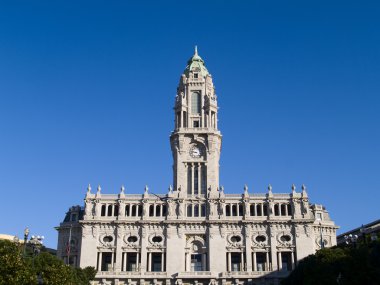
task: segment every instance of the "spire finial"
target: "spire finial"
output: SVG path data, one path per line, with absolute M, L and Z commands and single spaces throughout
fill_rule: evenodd
M 272 187 L 270 183 L 268 186 L 268 192 L 272 192 Z
M 195 50 L 194 54 L 197 55 L 198 55 L 197 45 L 195 45 Z
M 124 194 L 125 189 L 124 185 L 122 185 L 120 190 L 122 191 L 119 193 Z
M 294 192 L 296 191 L 296 187 L 294 183 L 293 183 L 291 188 L 293 193 Z
M 87 191 L 89 193 L 91 193 L 91 186 L 92 185 L 88 184 Z

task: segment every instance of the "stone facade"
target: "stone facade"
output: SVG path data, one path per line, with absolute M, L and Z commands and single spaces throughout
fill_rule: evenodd
M 84 208 L 77 206 L 71 207 L 64 220 L 57 229 L 59 233 L 58 242 L 58 255 L 67 263 L 82 267 L 93 266 L 99 271 L 93 284 L 126 284 L 137 285 L 157 284 L 161 285 L 202 284 L 228 285 L 233 284 L 279 284 L 279 280 L 288 274 L 299 260 L 313 253 L 322 247 L 336 245 L 336 226 L 323 206 L 310 203 L 305 186 L 301 186 L 301 192 L 296 192 L 296 186 L 292 186 L 290 193 L 284 194 L 273 193 L 270 184 L 266 193 L 250 193 L 245 185 L 242 194 L 227 194 L 219 183 L 219 162 L 222 137 L 218 127 L 218 105 L 212 78 L 196 49 L 180 79 L 175 102 L 175 127 L 170 139 L 173 156 L 173 184 L 165 195 L 153 195 L 146 186 L 142 195 L 126 194 L 123 186 L 118 194 L 102 194 L 100 186 L 94 194 L 88 186 Z

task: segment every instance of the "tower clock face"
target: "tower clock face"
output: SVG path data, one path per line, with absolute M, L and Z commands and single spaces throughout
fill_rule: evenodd
M 198 158 L 201 157 L 202 153 L 200 148 L 196 146 L 194 146 L 190 148 L 190 156 L 194 158 Z

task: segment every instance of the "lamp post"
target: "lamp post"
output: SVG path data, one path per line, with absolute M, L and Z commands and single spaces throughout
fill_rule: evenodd
M 30 241 L 29 239 L 29 243 L 32 247 L 33 256 L 32 259 L 32 265 L 34 269 L 34 259 L 40 252 L 41 248 L 43 244 L 44 236 L 40 236 L 38 235 L 36 236 L 32 235 Z M 38 284 L 43 284 L 43 282 L 42 278 L 40 274 L 38 274 L 37 277 Z
M 35 236 L 33 235 L 29 241 L 29 244 L 31 244 L 33 252 L 33 256 L 35 256 L 39 254 L 43 243 L 44 236 Z
M 26 247 L 29 234 L 29 230 L 27 226 L 24 231 L 24 245 L 23 254 L 25 257 L 26 253 Z
M 347 245 L 351 245 L 352 244 L 354 248 L 356 248 L 356 244 L 358 239 L 358 235 L 354 235 L 350 234 L 349 235 L 345 235 L 344 238 L 345 238 L 345 242 Z

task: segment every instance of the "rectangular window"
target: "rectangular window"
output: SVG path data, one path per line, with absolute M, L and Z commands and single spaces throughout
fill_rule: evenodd
M 231 253 L 231 271 L 241 271 L 241 253 Z
M 131 252 L 129 252 L 125 255 L 127 255 L 127 261 L 126 259 L 127 265 L 127 271 L 137 271 L 138 262 L 137 259 L 137 253 Z
M 282 266 L 282 270 L 289 271 L 293 270 L 292 269 L 292 265 L 291 254 L 290 252 L 281 252 L 280 255 L 281 253 Z
M 190 196 L 192 193 L 192 169 L 191 164 L 188 164 L 188 168 L 187 166 L 188 172 L 187 170 L 188 174 L 188 181 L 187 192 Z
M 191 257 L 191 270 L 192 272 L 197 271 L 202 271 L 202 254 L 192 254 Z
M 198 79 L 196 78 L 198 78 L 198 73 L 194 73 L 194 78 Z
M 195 121 L 193 121 L 193 127 L 195 128 L 199 128 L 199 121 L 197 120 Z
M 197 195 L 198 195 L 199 185 L 199 181 L 198 177 L 199 179 L 198 173 L 199 175 L 198 166 L 195 166 L 194 173 L 194 194 Z
M 257 267 L 257 271 L 264 271 L 266 270 L 265 266 L 266 268 L 266 253 L 262 253 L 258 252 L 256 254 L 256 261 Z
M 157 272 L 161 272 L 162 270 L 162 253 L 152 253 L 152 270 L 150 271 Z
M 104 252 L 100 255 L 102 256 L 101 271 L 111 271 L 112 269 L 112 253 L 110 252 Z
M 207 176 L 206 178 L 207 174 L 206 169 L 206 165 L 202 165 L 201 170 L 201 194 L 206 194 Z
M 207 205 L 203 204 L 201 206 L 201 217 L 205 217 L 206 215 L 206 206 Z

